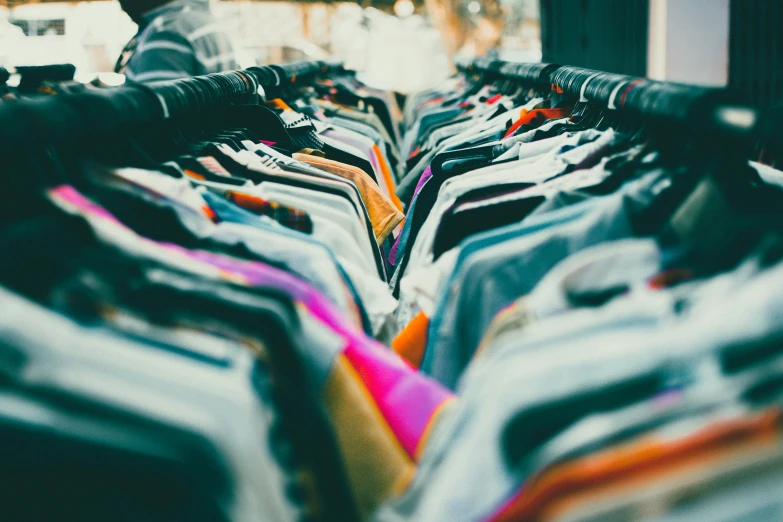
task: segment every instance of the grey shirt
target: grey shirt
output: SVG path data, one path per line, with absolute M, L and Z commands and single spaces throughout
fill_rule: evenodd
M 235 52 L 230 38 L 210 12 L 208 0 L 176 0 L 144 14 L 138 33 L 125 48 L 116 66 L 116 72 L 124 74 L 129 81 L 140 83 L 163 81 L 238 69 Z

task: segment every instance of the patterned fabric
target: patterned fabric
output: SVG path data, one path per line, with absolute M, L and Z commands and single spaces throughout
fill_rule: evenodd
M 261 164 L 269 170 L 272 171 L 283 171 L 283 168 L 277 163 L 273 157 L 269 156 L 261 156 L 260 154 L 256 154 L 261 158 Z
M 239 69 L 230 36 L 223 31 L 210 12 L 208 0 L 176 0 L 144 15 L 138 33 L 125 47 L 115 67 L 115 72 L 124 74 L 129 81 L 141 83 L 172 80 L 186 77 Z
M 218 161 L 217 159 L 211 156 L 201 157 L 196 159 L 204 168 L 216 175 L 226 177 L 231 177 L 231 173 L 224 168 Z
M 324 148 L 324 142 L 320 139 L 310 118 L 293 110 L 283 101 L 278 99 L 274 99 L 267 104 L 277 109 L 278 115 L 281 119 L 291 140 L 292 144 L 294 150 L 308 149 L 321 150 Z
M 226 192 L 226 198 L 230 201 L 243 208 L 258 215 L 266 216 L 289 228 L 308 234 L 312 234 L 313 228 L 313 223 L 311 218 L 306 212 L 255 196 L 231 191 Z
M 294 149 L 323 149 L 325 145 L 313 128 L 311 129 L 293 128 L 295 129 L 289 129 L 288 132 L 291 138 L 292 145 Z

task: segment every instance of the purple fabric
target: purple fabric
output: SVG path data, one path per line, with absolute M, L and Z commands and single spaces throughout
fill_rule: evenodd
M 397 262 L 397 255 L 400 245 L 402 234 L 400 234 L 391 249 L 389 254 L 388 259 L 392 266 L 396 266 Z
M 397 260 L 398 252 L 401 246 L 402 240 L 405 235 L 401 233 L 390 250 L 389 261 L 393 266 L 397 266 Z M 414 199 L 419 193 L 424 185 L 432 176 L 432 172 L 430 167 L 427 167 L 424 171 L 415 189 L 413 197 Z
M 428 166 L 424 171 L 415 189 L 414 193 L 414 197 L 419 194 L 424 185 L 432 176 L 431 167 Z

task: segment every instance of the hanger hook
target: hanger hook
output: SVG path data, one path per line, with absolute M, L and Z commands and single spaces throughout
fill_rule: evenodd
M 603 73 L 597 72 L 587 78 L 581 87 L 580 94 L 580 103 L 587 103 L 589 100 L 585 97 L 587 85 L 589 84 L 592 79 L 598 76 Z
M 612 92 L 609 98 L 608 103 L 608 110 L 616 110 L 617 108 L 616 104 L 615 104 L 617 96 L 622 88 L 630 82 L 627 81 L 621 81 L 615 88 Z

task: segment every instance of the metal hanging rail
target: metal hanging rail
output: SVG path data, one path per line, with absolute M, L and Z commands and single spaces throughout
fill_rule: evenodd
M 98 134 L 105 134 L 156 123 L 254 97 L 265 91 L 270 91 L 292 85 L 305 85 L 319 78 L 334 77 L 348 74 L 341 62 L 316 60 L 249 68 L 245 70 L 214 74 L 148 85 L 130 84 L 110 89 L 86 89 L 82 92 L 0 102 L 0 148 L 11 149 L 38 144 L 50 144 Z

